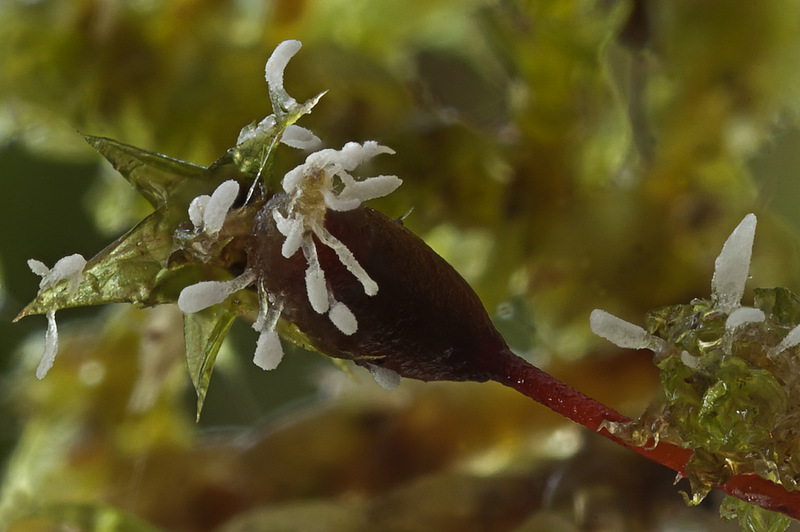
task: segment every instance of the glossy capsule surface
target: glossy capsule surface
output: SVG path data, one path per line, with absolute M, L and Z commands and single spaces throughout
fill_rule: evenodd
M 504 341 L 493 325 L 478 297 L 465 280 L 421 239 L 403 226 L 401 222 L 367 207 L 360 207 L 346 212 L 328 211 L 325 217 L 325 228 L 347 246 L 364 269 L 379 286 L 377 294 L 368 297 L 356 277 L 344 267 L 334 251 L 314 238 L 318 256 L 332 295 L 352 311 L 359 323 L 355 334 L 345 335 L 325 316 L 314 311 L 306 294 L 305 274 L 306 262 L 300 250 L 288 259 L 281 255 L 282 238 L 271 215 L 274 199 L 258 214 L 249 248 L 249 267 L 258 269 L 259 280 L 270 294 L 284 301 L 283 318 L 295 324 L 327 355 L 385 367 L 407 377 L 423 380 L 489 380 L 478 361 L 479 357 L 507 349 Z

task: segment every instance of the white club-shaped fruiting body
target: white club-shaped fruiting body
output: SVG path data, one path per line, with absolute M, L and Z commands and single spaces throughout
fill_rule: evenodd
M 339 260 L 362 286 L 365 294 L 373 297 L 380 288 L 359 263 L 349 249 L 324 227 L 325 215 L 328 210 L 346 212 L 360 207 L 363 202 L 389 194 L 403 182 L 395 176 L 381 176 L 357 179 L 348 173 L 375 155 L 394 152 L 372 140 L 361 144 L 349 142 L 340 150 L 326 149 L 309 155 L 304 163 L 286 174 L 282 182 L 284 192 L 279 201 L 270 202 L 268 209 L 278 231 L 284 238 L 280 252 L 287 260 L 301 250 L 306 262 L 306 295 L 313 309 L 320 314 L 327 314 L 332 323 L 345 335 L 354 334 L 358 328 L 357 317 L 342 303 L 336 300 L 327 283 L 325 273 L 320 265 L 315 239 L 335 252 Z
M 725 337 L 729 339 L 741 327 L 762 322 L 767 318 L 762 310 L 751 307 L 742 307 L 741 302 L 748 277 L 757 220 L 755 214 L 748 214 L 733 231 L 724 244 L 722 249 L 715 261 L 715 268 L 711 285 L 711 306 L 714 311 L 721 313 L 725 316 Z M 602 310 L 597 309 L 592 312 L 590 319 L 591 331 L 622 348 L 647 349 L 657 352 L 667 347 L 665 341 L 649 334 L 642 328 L 614 316 Z M 789 332 L 779 345 L 770 349 L 770 355 L 774 355 L 784 350 L 800 344 L 800 325 Z M 696 358 L 684 350 L 681 354 L 681 359 L 686 365 L 696 369 L 698 364 Z
M 67 282 L 67 292 L 70 296 L 76 293 L 83 278 L 83 272 L 87 262 L 81 254 L 74 254 L 58 260 L 52 268 L 48 268 L 43 262 L 33 259 L 28 260 L 28 264 L 32 272 L 42 277 L 39 287 L 39 294 L 57 285 L 63 281 Z M 44 378 L 54 363 L 58 348 L 58 335 L 55 317 L 56 309 L 50 309 L 46 314 L 48 325 L 45 337 L 45 350 L 35 375 L 40 379 Z

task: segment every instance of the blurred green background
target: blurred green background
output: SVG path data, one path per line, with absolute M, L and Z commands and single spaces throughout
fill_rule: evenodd
M 305 44 L 286 70 L 285 86 L 299 100 L 330 90 L 303 123 L 330 147 L 373 138 L 397 151 L 366 170 L 401 176 L 404 186 L 375 205 L 392 217 L 414 209 L 405 223 L 458 268 L 479 294 L 513 349 L 600 399 L 637 416 L 652 394 L 657 379 L 647 360 L 614 350 L 588 332 L 588 314 L 599 306 L 638 324 L 648 309 L 708 296 L 713 260 L 730 231 L 747 211 L 760 216 L 752 272 L 754 285 L 800 288 L 798 184 L 800 133 L 796 127 L 800 86 L 800 4 L 793 1 L 719 2 L 442 0 L 424 2 L 340 0 L 141 0 L 5 1 L 0 4 L 0 348 L 3 375 L 0 444 L 8 459 L 0 519 L 38 514 L 23 526 L 90 525 L 103 508 L 121 509 L 165 530 L 236 530 L 233 518 L 252 515 L 253 527 L 278 517 L 249 514 L 268 502 L 325 499 L 335 506 L 315 506 L 305 513 L 364 527 L 365 502 L 433 473 L 476 472 L 479 455 L 493 465 L 479 471 L 488 478 L 537 469 L 545 458 L 579 460 L 579 454 L 554 457 L 530 436 L 550 434 L 556 421 L 533 406 L 486 386 L 414 385 L 389 398 L 370 388 L 362 374 L 351 380 L 320 356 L 292 351 L 277 371 L 265 375 L 249 363 L 256 335 L 238 323 L 214 376 L 200 426 L 192 426 L 193 393 L 180 359 L 180 316 L 133 313 L 123 308 L 60 311 L 62 345 L 54 373 L 37 383 L 32 374 L 43 344 L 44 319 L 11 320 L 37 291 L 38 279 L 25 265 L 30 257 L 49 264 L 76 251 L 89 258 L 148 213 L 148 205 L 82 140 L 79 132 L 108 137 L 207 166 L 234 144 L 240 128 L 271 113 L 262 69 L 275 44 L 292 37 Z M 338 484 L 330 479 L 292 491 L 278 481 L 244 496 L 252 480 L 213 474 L 236 454 L 242 476 L 255 467 L 234 443 L 258 428 L 287 439 L 276 452 L 299 470 L 321 462 L 330 470 L 356 470 L 364 455 L 333 452 L 331 448 L 361 449 L 363 428 L 406 421 L 409 468 L 402 472 L 389 468 Z M 525 521 L 585 529 L 571 505 L 550 502 L 503 521 L 478 504 L 462 519 L 436 521 L 433 510 L 394 528 L 383 522 L 387 530 L 465 530 L 472 524 L 495 523 L 493 530 L 523 530 Z M 161 373 L 169 376 L 149 414 L 125 410 L 136 381 L 139 346 L 158 323 L 171 324 L 152 341 L 167 354 Z M 169 480 L 189 476 L 174 505 L 158 505 L 158 489 L 141 496 L 151 478 L 134 465 L 145 458 L 162 465 Z M 656 489 L 652 500 L 633 511 L 597 503 L 632 529 L 645 529 L 664 512 Z M 114 475 L 139 475 L 139 507 L 112 488 Z M 194 519 L 206 499 L 180 498 L 197 485 L 207 486 L 215 519 Z M 276 175 L 302 162 L 304 155 L 285 147 L 278 154 Z M 306 434 L 280 432 L 291 419 L 315 420 Z M 456 419 L 441 437 L 425 432 L 437 417 Z M 628 498 L 635 483 L 611 483 L 612 501 Z M 486 432 L 469 440 L 470 414 L 486 423 Z M 328 408 L 339 422 L 320 428 L 317 416 Z M 203 463 L 201 478 L 186 474 L 183 461 Z M 37 460 L 49 442 L 63 460 Z M 304 438 L 330 440 L 317 449 L 297 444 Z M 149 434 L 135 445 L 124 436 L 135 429 Z M 379 438 L 373 450 L 401 452 Z M 512 495 L 525 490 L 510 481 L 501 484 Z M 47 503 L 77 505 L 58 514 Z M 467 504 L 454 496 L 442 509 Z M 130 516 L 133 531 L 149 527 Z M 404 508 L 391 497 L 383 509 Z M 93 473 L 75 473 L 90 462 Z M 301 519 L 287 509 L 287 523 Z

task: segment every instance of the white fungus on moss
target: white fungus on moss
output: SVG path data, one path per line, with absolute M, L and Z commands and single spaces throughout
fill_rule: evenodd
M 367 368 L 373 378 L 378 385 L 387 390 L 391 390 L 397 387 L 401 382 L 401 376 L 396 372 L 390 369 L 372 364 L 371 364 L 367 366 Z
M 636 325 L 621 319 L 605 311 L 598 309 L 591 311 L 590 320 L 590 327 L 593 333 L 612 342 L 619 347 L 631 349 L 644 349 L 657 350 L 663 345 L 663 341 L 660 339 L 647 333 L 644 329 Z
M 297 149 L 310 150 L 321 148 L 322 141 L 308 129 L 293 124 L 286 127 L 281 138 L 281 142 L 286 145 Z
M 281 182 L 287 198 L 273 209 L 272 215 L 278 230 L 285 238 L 281 250 L 282 255 L 288 259 L 301 249 L 308 265 L 305 278 L 308 301 L 314 310 L 321 314 L 328 312 L 328 316 L 340 331 L 349 336 L 357 331 L 357 319 L 347 307 L 335 301 L 327 285 L 324 272 L 320 266 L 313 236 L 317 237 L 321 243 L 335 252 L 339 260 L 356 278 L 362 285 L 366 295 L 373 296 L 378 293 L 378 285 L 362 267 L 349 248 L 329 232 L 324 226 L 326 210 L 347 211 L 357 208 L 365 201 L 390 194 L 403 182 L 395 176 L 377 176 L 357 180 L 349 172 L 375 155 L 395 152 L 372 141 L 368 141 L 363 144 L 347 143 L 341 150 L 325 149 L 309 155 L 304 163 L 287 173 Z
M 278 333 L 274 330 L 260 332 L 256 345 L 253 361 L 256 366 L 266 371 L 275 369 L 283 359 L 284 353 Z
M 190 220 L 198 232 L 203 232 L 214 238 L 218 235 L 224 224 L 226 217 L 237 197 L 239 192 L 239 184 L 233 180 L 229 180 L 220 184 L 211 195 L 201 195 L 193 199 L 189 206 L 188 212 Z
M 241 131 L 237 140 L 237 145 L 263 135 L 269 134 L 286 114 L 301 107 L 297 101 L 288 94 L 283 85 L 284 72 L 290 60 L 303 45 L 297 40 L 288 40 L 280 43 L 275 49 L 265 65 L 265 76 L 274 113 L 266 117 L 257 124 L 245 126 Z M 293 148 L 310 150 L 319 148 L 323 142 L 309 130 L 291 123 L 282 132 L 280 141 L 284 144 Z M 304 104 L 307 113 L 314 106 L 322 93 Z
M 340 302 L 336 302 L 331 305 L 329 313 L 329 317 L 332 323 L 344 334 L 349 336 L 353 334 L 357 331 L 358 325 L 356 318 L 350 309 L 344 304 Z
M 46 289 L 55 285 L 64 280 L 69 280 L 70 284 L 69 291 L 72 295 L 76 292 L 81 280 L 86 261 L 82 255 L 78 254 L 74 254 L 59 259 L 52 268 L 48 268 L 45 264 L 40 261 L 33 259 L 28 259 L 28 265 L 32 272 L 42 277 L 39 287 L 39 293 Z
M 297 53 L 302 46 L 301 42 L 297 40 L 287 40 L 278 44 L 265 65 L 265 79 L 269 88 L 271 100 L 280 102 L 284 109 L 287 110 L 293 105 L 297 103 L 286 91 L 283 86 L 284 80 L 284 71 L 292 57 Z
M 768 356 L 773 357 L 786 350 L 794 347 L 800 344 L 800 325 L 798 325 L 791 330 L 790 330 L 780 343 L 769 352 Z
M 740 306 L 740 302 L 744 293 L 745 284 L 748 277 L 757 220 L 755 215 L 751 213 L 745 216 L 728 238 L 715 262 L 715 269 L 712 279 L 712 298 L 716 308 L 728 314 Z
M 765 314 L 760 309 L 740 306 L 748 276 L 757 220 L 755 215 L 751 213 L 745 216 L 728 238 L 715 261 L 715 268 L 711 285 L 713 308 L 727 315 L 725 324 L 726 332 L 733 332 L 736 328 L 749 323 L 757 323 L 765 320 Z M 596 308 L 590 315 L 590 327 L 594 333 L 621 347 L 640 349 L 645 348 L 655 351 L 664 348 L 665 342 L 659 338 L 648 334 L 645 330 Z M 800 325 L 787 335 L 779 346 L 770 351 L 772 355 L 800 343 Z M 685 350 L 681 355 L 681 359 L 686 366 L 693 368 L 699 367 L 699 361 Z
M 766 318 L 765 313 L 759 309 L 751 307 L 739 307 L 732 311 L 728 317 L 725 324 L 726 330 L 731 331 L 743 325 L 750 323 L 756 323 L 763 322 Z
M 74 254 L 58 260 L 52 268 L 48 268 L 43 262 L 33 259 L 28 260 L 28 265 L 32 272 L 42 277 L 39 287 L 39 296 L 44 291 L 55 286 L 62 281 L 68 281 L 67 293 L 70 297 L 76 293 L 82 280 L 84 268 L 87 262 L 81 254 Z M 36 371 L 36 375 L 38 379 L 44 378 L 54 363 L 58 348 L 58 335 L 55 317 L 56 308 L 46 311 L 48 325 L 45 337 L 45 347 L 43 356 Z
M 257 342 L 253 360 L 254 364 L 264 370 L 272 370 L 278 366 L 284 355 L 282 345 L 276 329 L 277 323 L 283 308 L 283 301 L 270 302 L 268 296 L 262 286 L 258 288 L 260 304 L 259 314 L 253 325 L 254 330 L 260 333 Z
M 247 270 L 241 275 L 228 281 L 204 281 L 185 287 L 181 292 L 178 299 L 178 306 L 182 312 L 187 314 L 199 312 L 214 305 L 219 304 L 232 294 L 249 286 L 256 278 L 256 273 L 251 270 Z
M 356 209 L 365 201 L 390 194 L 403 182 L 395 176 L 378 176 L 356 180 L 349 172 L 376 155 L 394 151 L 373 141 L 362 143 L 349 142 L 340 150 L 326 149 L 310 154 L 304 163 L 287 173 L 282 180 L 283 201 L 277 203 L 271 214 L 279 233 L 284 237 L 280 253 L 288 259 L 301 250 L 308 266 L 305 272 L 306 297 L 315 312 L 327 315 L 333 325 L 346 336 L 358 331 L 358 321 L 349 307 L 335 299 L 328 285 L 324 271 L 320 264 L 313 236 L 336 253 L 339 261 L 360 281 L 366 295 L 373 296 L 378 292 L 378 285 L 363 268 L 350 250 L 324 227 L 326 210 L 345 211 Z M 236 145 L 272 134 L 280 134 L 282 143 L 301 149 L 314 149 L 322 143 L 311 131 L 291 123 L 299 114 L 308 113 L 324 93 L 320 94 L 301 105 L 283 88 L 284 70 L 301 45 L 300 41 L 288 40 L 278 45 L 265 66 L 265 76 L 274 112 L 258 123 L 242 128 Z M 259 315 L 252 327 L 259 333 L 253 363 L 264 369 L 274 369 L 283 357 L 283 349 L 275 328 L 283 307 L 281 302 L 271 301 L 263 286 L 259 285 Z M 189 217 L 197 232 L 203 231 L 214 238 L 219 232 L 240 189 L 234 180 L 224 183 L 210 196 L 198 196 L 189 206 Z M 248 286 L 257 278 L 255 272 L 248 271 L 231 281 L 205 281 L 184 288 L 178 299 L 179 308 L 185 313 L 197 312 L 222 302 L 231 294 Z M 386 370 L 378 373 L 388 387 L 394 387 L 400 376 Z M 287 124 L 282 132 L 275 130 L 282 124 Z M 246 203 L 253 191 L 251 187 Z

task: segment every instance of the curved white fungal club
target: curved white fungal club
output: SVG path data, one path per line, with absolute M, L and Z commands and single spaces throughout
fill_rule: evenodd
M 292 112 L 304 113 L 310 111 L 324 93 L 318 95 L 303 104 L 299 104 L 295 99 L 288 94 L 283 85 L 284 71 L 288 63 L 301 47 L 300 41 L 294 40 L 288 40 L 280 43 L 275 49 L 265 65 L 265 77 L 274 113 L 269 115 L 257 124 L 245 126 L 241 131 L 237 140 L 237 145 L 267 133 L 271 131 L 277 123 Z M 284 130 L 280 140 L 283 144 L 300 149 L 315 149 L 321 146 L 321 140 L 309 130 L 291 123 Z
M 83 277 L 83 271 L 87 262 L 81 254 L 74 254 L 58 260 L 52 268 L 48 268 L 45 264 L 40 261 L 33 259 L 28 260 L 28 265 L 32 272 L 42 277 L 39 287 L 39 294 L 63 281 L 68 281 L 67 295 L 71 296 L 76 293 Z M 44 378 L 54 363 L 58 348 L 58 335 L 55 315 L 56 309 L 47 310 L 46 316 L 48 321 L 48 326 L 45 337 L 45 350 L 36 372 L 37 379 Z
M 317 256 L 316 245 L 312 236 L 316 236 L 322 244 L 333 250 L 341 262 L 359 281 L 367 295 L 372 296 L 378 293 L 378 285 L 361 266 L 350 250 L 324 227 L 326 210 L 347 211 L 357 208 L 365 201 L 387 195 L 399 187 L 402 181 L 395 176 L 379 176 L 356 180 L 349 172 L 365 161 L 378 154 L 394 152 L 389 148 L 378 144 L 374 141 L 367 141 L 363 145 L 352 142 L 345 145 L 341 150 L 325 149 L 309 155 L 304 163 L 287 173 L 282 182 L 286 197 L 272 213 L 277 229 L 285 238 L 281 250 L 283 256 L 288 259 L 301 250 L 307 262 L 306 279 L 307 297 L 313 309 L 320 314 L 327 314 L 332 323 L 344 334 L 351 335 L 358 331 L 357 319 L 343 303 L 336 301 L 328 286 Z

